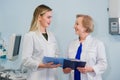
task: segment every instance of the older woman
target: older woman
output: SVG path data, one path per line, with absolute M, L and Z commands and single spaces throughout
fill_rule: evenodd
M 76 17 L 75 27 L 74 25 L 75 32 L 78 36 L 78 39 L 77 39 L 72 42 L 71 43 L 68 50 L 68 58 L 74 58 L 79 59 L 83 61 L 87 61 L 85 62 L 87 63 L 85 67 L 78 67 L 74 70 L 70 69 L 72 68 L 67 68 L 63 69 L 64 73 L 70 73 L 70 75 L 69 80 L 102 80 L 102 76 L 101 78 L 102 73 L 106 70 L 107 64 L 105 48 L 103 42 L 91 36 L 93 35 L 89 34 L 94 31 L 93 30 L 94 27 L 92 18 L 90 16 L 81 14 L 78 14 Z

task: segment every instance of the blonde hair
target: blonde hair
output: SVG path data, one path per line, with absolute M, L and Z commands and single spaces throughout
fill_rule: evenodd
M 85 29 L 86 27 L 86 32 L 90 33 L 93 32 L 94 28 L 93 20 L 90 16 L 81 14 L 77 14 L 79 15 L 76 15 L 76 18 L 82 17 L 83 19 L 82 20 L 82 24 Z
M 36 8 L 34 12 L 33 17 L 31 24 L 30 30 L 28 31 L 34 31 L 38 30 L 39 26 L 39 24 L 37 20 L 38 20 L 39 15 L 42 16 L 46 13 L 46 12 L 51 11 L 53 10 L 49 7 L 43 4 L 41 5 L 40 5 Z

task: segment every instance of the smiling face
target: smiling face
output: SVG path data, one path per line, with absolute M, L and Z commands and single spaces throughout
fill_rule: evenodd
M 79 37 L 84 38 L 89 34 L 92 32 L 93 32 L 94 27 L 92 18 L 90 16 L 86 15 L 78 14 L 76 17 L 76 21 L 74 26 L 75 30 L 75 32 Z
M 51 23 L 52 15 L 52 11 L 49 11 L 47 12 L 43 15 L 42 16 L 40 15 L 38 19 L 40 23 L 41 27 L 47 28 L 50 24 Z
M 83 25 L 82 23 L 83 19 L 83 17 L 78 17 L 76 20 L 74 27 L 75 29 L 75 33 L 80 36 L 80 35 L 84 35 L 82 34 L 86 33 L 86 29 Z

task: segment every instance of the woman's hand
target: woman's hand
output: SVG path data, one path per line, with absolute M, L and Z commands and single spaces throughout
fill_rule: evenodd
M 52 62 L 48 63 L 46 63 L 45 66 L 45 68 L 56 68 L 60 66 L 60 64 L 55 64 Z
M 85 66 L 87 67 L 82 68 L 84 67 L 77 67 L 77 68 L 80 72 L 86 74 L 84 73 L 90 72 L 94 72 L 93 68 L 91 67 Z
M 61 66 L 61 64 L 55 64 L 52 62 L 49 63 L 41 64 L 40 63 L 39 68 L 56 68 Z
M 67 68 L 63 69 L 63 72 L 66 73 L 66 74 L 71 72 L 73 70 L 70 68 Z

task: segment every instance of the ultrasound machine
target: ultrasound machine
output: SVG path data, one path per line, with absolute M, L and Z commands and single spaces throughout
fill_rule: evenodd
M 6 56 L 7 56 L 7 61 L 4 63 L 8 63 L 13 62 L 18 59 L 18 57 L 20 54 L 21 53 L 20 50 L 22 40 L 22 36 L 21 35 L 13 34 L 12 36 L 11 34 L 9 41 L 8 48 Z M 25 71 L 21 71 L 23 70 L 19 69 L 11 68 L 13 69 L 9 68 L 7 69 L 0 65 L 0 80 L 26 80 L 26 73 L 28 72 Z M 13 65 L 14 64 L 10 65 L 15 67 L 16 65 L 15 64 Z M 19 63 L 18 61 L 17 63 Z

